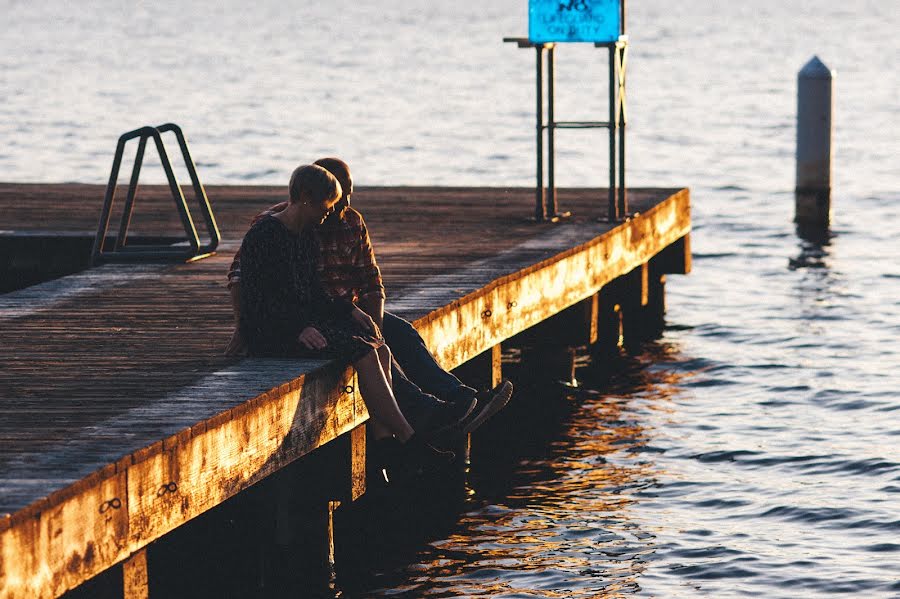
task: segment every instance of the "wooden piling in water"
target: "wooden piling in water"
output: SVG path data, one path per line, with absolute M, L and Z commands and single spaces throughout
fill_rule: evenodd
M 801 226 L 828 229 L 832 216 L 831 192 L 833 148 L 832 144 L 833 130 L 832 112 L 833 108 L 832 85 L 835 74 L 815 55 L 806 63 L 797 75 L 797 128 L 796 151 L 795 220 Z

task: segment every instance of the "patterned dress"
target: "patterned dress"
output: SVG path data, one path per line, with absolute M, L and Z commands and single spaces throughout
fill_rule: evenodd
M 320 282 L 317 267 L 320 257 L 315 235 L 308 230 L 298 234 L 292 232 L 276 217 L 266 216 L 253 225 L 244 238 L 241 248 L 241 332 L 252 356 L 294 356 L 336 359 L 352 363 L 385 342 L 367 331 L 349 315 L 354 305 L 348 301 L 327 296 Z M 311 351 L 298 342 L 297 337 L 308 326 L 314 326 L 327 340 L 327 348 Z
M 376 261 L 371 241 L 366 224 L 361 214 L 352 207 L 346 206 L 339 212 L 334 213 L 326 219 L 324 223 L 314 228 L 321 251 L 321 259 L 318 265 L 319 277 L 327 293 L 333 297 L 344 298 L 354 302 L 362 297 L 375 295 L 384 298 L 385 294 L 381 273 Z M 227 275 L 229 288 L 240 283 L 240 249 L 235 254 Z M 281 202 L 256 215 L 250 224 L 251 226 L 268 215 L 274 215 L 287 208 L 288 202 Z

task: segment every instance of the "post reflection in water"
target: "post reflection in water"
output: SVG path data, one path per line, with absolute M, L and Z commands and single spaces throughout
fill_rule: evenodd
M 650 365 L 674 350 L 669 346 L 653 345 L 644 355 L 624 361 L 625 370 L 609 379 L 594 365 L 578 369 L 587 384 L 577 391 L 545 384 L 520 384 L 518 395 L 501 419 L 484 427 L 473 449 L 473 464 L 449 530 L 424 539 L 405 563 L 377 564 L 382 568 L 369 582 L 381 590 L 362 591 L 360 596 L 457 597 L 595 597 L 637 592 L 648 555 L 654 551 L 654 530 L 638 522 L 631 511 L 639 492 L 652 489 L 663 472 L 654 462 L 656 431 L 648 427 L 642 414 L 651 409 L 657 422 L 676 417 L 668 404 L 685 372 L 675 374 Z M 516 377 L 514 365 L 507 369 Z
M 799 240 L 800 254 L 789 261 L 789 269 L 794 270 L 801 268 L 827 268 L 828 265 L 826 261 L 830 254 L 830 247 L 835 236 L 828 228 L 813 225 L 797 224 L 796 233 Z
M 831 320 L 829 312 L 834 309 L 833 294 L 840 293 L 841 275 L 832 268 L 834 245 L 838 237 L 828 229 L 812 225 L 797 225 L 796 233 L 799 240 L 799 253 L 796 258 L 790 258 L 788 268 L 792 271 L 801 271 L 802 275 L 795 283 L 796 300 L 798 304 L 798 326 L 820 330 L 821 334 L 825 334 L 825 325 Z

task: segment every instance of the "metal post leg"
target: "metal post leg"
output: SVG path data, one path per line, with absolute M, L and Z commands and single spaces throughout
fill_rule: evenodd
M 125 245 L 132 217 L 140 173 L 148 137 L 143 134 L 140 139 L 134 162 L 132 174 L 120 224 L 119 230 L 114 247 L 114 251 L 121 251 Z
M 619 131 L 619 153 L 618 158 L 619 164 L 618 187 L 618 211 L 621 217 L 626 217 L 628 213 L 627 191 L 625 181 L 625 159 L 626 105 L 625 86 L 627 55 L 627 46 L 623 44 L 618 44 L 616 49 L 618 68 L 617 80 L 618 84 L 618 93 L 616 126 Z
M 555 121 L 555 42 L 533 42 L 526 38 L 504 38 L 504 42 L 516 42 L 519 48 L 535 48 L 536 92 L 536 165 L 535 220 L 539 222 L 550 220 L 555 222 L 572 214 L 568 212 L 560 212 L 558 208 L 558 197 L 555 180 L 555 132 L 556 128 L 571 129 L 605 128 L 609 130 L 609 179 L 607 221 L 615 224 L 628 214 L 627 195 L 625 184 L 625 128 L 626 120 L 625 97 L 625 78 L 627 47 L 627 37 L 624 33 L 625 9 L 625 0 L 620 0 L 622 25 L 616 42 L 595 42 L 595 47 L 605 47 L 608 51 L 609 82 L 608 97 L 609 104 L 608 121 Z M 544 186 L 544 133 L 547 129 L 547 172 L 549 191 Z M 548 83 L 545 93 L 543 52 L 548 51 L 547 59 Z M 548 97 L 546 123 L 544 112 L 544 96 L 546 92 Z
M 609 188 L 608 211 L 608 221 L 612 223 L 618 221 L 619 216 L 617 208 L 616 195 L 616 124 L 617 113 L 616 99 L 617 83 L 614 75 L 616 66 L 616 51 L 614 46 L 610 44 L 609 51 L 609 167 Z
M 544 152 L 543 145 L 543 97 L 544 93 L 543 76 L 543 57 L 544 45 L 535 45 L 536 53 L 536 146 L 537 150 L 536 173 L 536 195 L 535 218 L 538 222 L 546 219 L 546 213 L 544 199 L 543 170 L 543 156 Z
M 555 126 L 554 107 L 555 85 L 555 44 L 550 44 L 548 49 L 547 58 L 548 80 L 548 122 L 547 126 L 548 146 L 548 177 L 547 214 L 549 218 L 554 219 L 558 217 L 558 210 L 556 189 L 555 182 Z

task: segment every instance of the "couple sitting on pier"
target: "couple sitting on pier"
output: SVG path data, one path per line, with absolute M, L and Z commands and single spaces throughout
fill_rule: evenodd
M 370 428 L 388 470 L 406 476 L 454 459 L 452 453 L 436 449 L 429 443 L 439 435 L 472 432 L 507 403 L 512 393 L 512 384 L 505 381 L 492 390 L 478 391 L 461 383 L 459 379 L 439 366 L 412 324 L 384 310 L 384 288 L 364 219 L 349 205 L 353 185 L 348 164 L 336 158 L 323 158 L 310 165 L 299 166 L 290 176 L 289 199 L 256 216 L 227 274 L 238 325 L 226 353 L 260 356 L 292 356 L 337 359 L 352 363 L 357 371 L 361 394 L 372 418 Z

